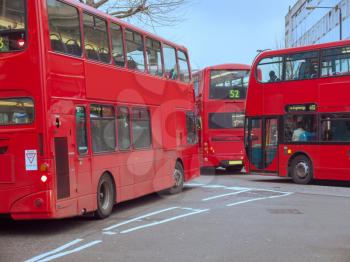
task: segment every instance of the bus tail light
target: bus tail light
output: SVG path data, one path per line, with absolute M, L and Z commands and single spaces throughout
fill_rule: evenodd
M 204 142 L 203 145 L 203 149 L 205 154 L 208 154 L 209 152 L 209 146 L 207 142 Z
M 40 167 L 40 171 L 43 172 L 47 172 L 49 169 L 49 164 L 45 162 L 41 164 Z
M 210 152 L 211 154 L 215 154 L 215 151 L 213 147 L 210 147 Z
M 41 177 L 41 181 L 44 183 L 46 183 L 48 179 L 49 178 L 45 175 L 42 175 Z
M 26 43 L 24 39 L 19 39 L 17 42 L 19 48 L 24 48 Z

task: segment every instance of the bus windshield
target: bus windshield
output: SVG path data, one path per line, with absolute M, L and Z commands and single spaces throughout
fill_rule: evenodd
M 248 82 L 249 70 L 212 70 L 210 74 L 210 88 L 209 97 L 210 99 L 233 100 L 238 100 L 245 99 Z
M 25 0 L 0 0 L 0 52 L 5 52 L 16 51 L 24 49 L 26 42 L 26 15 Z

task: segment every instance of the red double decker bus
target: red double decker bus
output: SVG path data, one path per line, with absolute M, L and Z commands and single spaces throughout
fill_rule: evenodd
M 44 219 L 68 217 L 94 212 L 98 218 L 108 217 L 114 204 L 168 188 L 172 194 L 181 191 L 184 182 L 199 175 L 198 150 L 194 109 L 194 97 L 189 60 L 186 48 L 157 37 L 73 0 L 2 0 L 0 4 L 0 72 L 0 214 L 8 214 L 14 219 Z
M 247 89 L 250 66 L 239 64 L 227 64 L 208 67 L 194 74 L 194 83 L 196 98 L 197 111 L 201 118 L 200 147 L 200 160 L 202 168 L 212 168 L 223 167 L 227 169 L 236 171 L 241 170 L 243 165 L 244 149 L 243 136 L 244 138 L 244 121 L 245 101 Z
M 350 180 L 350 103 L 348 98 L 350 81 L 350 40 L 281 50 L 264 52 L 257 57 L 252 68 L 247 99 L 246 114 L 247 119 L 246 123 L 245 144 L 250 172 L 272 173 L 285 177 L 292 177 L 295 183 L 306 184 L 313 179 Z

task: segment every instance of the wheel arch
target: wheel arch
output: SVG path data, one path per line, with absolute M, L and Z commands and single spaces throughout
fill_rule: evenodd
M 106 174 L 107 175 L 111 178 L 114 188 L 114 204 L 116 204 L 117 200 L 117 191 L 116 182 L 112 172 L 108 170 L 106 170 L 100 175 L 99 179 L 101 179 L 102 176 Z
M 295 152 L 291 157 L 290 157 L 288 161 L 287 172 L 288 177 L 291 177 L 291 164 L 295 158 L 302 155 L 303 156 L 307 157 L 310 161 L 312 167 L 314 167 L 313 161 L 309 154 L 305 153 L 307 152 L 300 151 Z

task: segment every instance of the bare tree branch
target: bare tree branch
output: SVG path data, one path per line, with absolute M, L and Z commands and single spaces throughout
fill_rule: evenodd
M 180 10 L 182 6 L 183 8 L 190 0 L 77 0 L 93 7 L 98 8 L 102 10 L 115 17 L 123 19 L 135 19 L 142 23 L 152 27 L 157 26 L 167 26 L 176 24 L 182 20 L 184 15 Z

